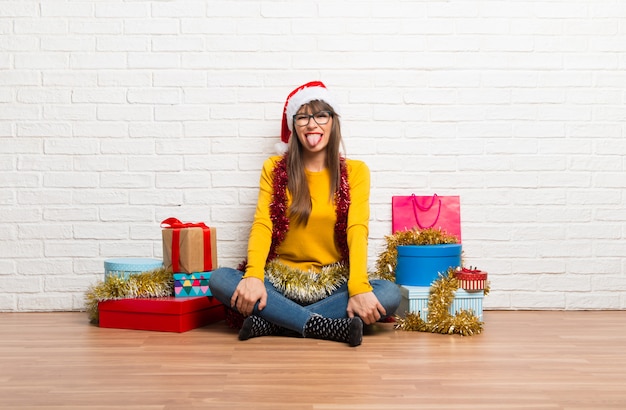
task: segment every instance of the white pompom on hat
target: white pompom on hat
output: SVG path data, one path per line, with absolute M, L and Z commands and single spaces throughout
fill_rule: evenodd
M 281 143 L 277 144 L 277 151 L 284 154 L 288 142 L 293 131 L 293 117 L 297 112 L 301 106 L 315 100 L 321 100 L 332 106 L 334 111 L 338 114 L 338 106 L 334 98 L 323 83 L 320 81 L 312 81 L 298 87 L 289 94 L 286 100 L 284 107 L 282 120 L 281 139 Z

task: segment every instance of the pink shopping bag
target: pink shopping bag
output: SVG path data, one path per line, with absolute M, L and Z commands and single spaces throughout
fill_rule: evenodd
M 440 229 L 445 232 L 458 238 L 459 243 L 461 243 L 460 200 L 460 196 L 440 196 L 436 194 L 429 196 L 418 196 L 414 194 L 408 196 L 392 196 L 392 233 L 416 228 L 421 230 L 431 228 L 435 228 Z

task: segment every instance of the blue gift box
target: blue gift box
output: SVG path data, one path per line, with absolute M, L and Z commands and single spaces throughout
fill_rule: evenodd
M 175 297 L 204 296 L 213 296 L 209 288 L 208 283 L 212 272 L 198 272 L 196 273 L 180 273 L 174 274 L 174 283 Z
M 445 276 L 450 267 L 456 268 L 461 265 L 461 244 L 442 244 L 440 245 L 412 245 L 398 246 L 397 249 L 398 254 L 395 278 L 396 283 L 400 285 L 417 286 L 430 286 L 432 282 L 439 278 L 440 274 Z
M 105 275 L 105 279 L 111 275 L 116 275 L 127 279 L 131 275 L 162 268 L 163 266 L 162 260 L 150 258 L 116 258 L 114 259 L 108 259 L 104 261 Z
M 422 320 L 427 321 L 428 311 L 428 304 L 430 291 L 430 287 L 426 286 L 400 286 L 401 296 L 401 302 L 396 312 L 400 317 L 405 317 L 407 313 L 419 313 Z M 483 317 L 483 307 L 484 291 L 467 291 L 459 288 L 455 293 L 455 297 L 449 308 L 450 315 L 455 315 L 461 310 L 471 310 L 476 317 L 482 321 Z

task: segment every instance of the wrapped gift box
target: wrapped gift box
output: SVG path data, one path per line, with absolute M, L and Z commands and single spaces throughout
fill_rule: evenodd
M 415 286 L 430 286 L 432 282 L 439 278 L 439 275 L 446 275 L 449 268 L 455 268 L 461 265 L 461 260 L 462 246 L 459 244 L 442 244 L 440 245 L 406 245 L 397 247 L 398 256 L 396 270 L 396 283 L 400 285 Z
M 208 283 L 212 272 L 196 272 L 198 273 L 186 274 L 174 274 L 174 291 L 175 297 L 202 296 L 213 296 L 209 288 Z
M 414 313 L 419 313 L 422 320 L 427 321 L 428 309 L 428 302 L 430 291 L 430 287 L 426 286 L 400 286 L 401 296 L 401 302 L 396 312 L 400 317 L 405 317 L 407 312 Z M 449 309 L 450 314 L 454 315 L 461 310 L 471 310 L 478 319 L 482 321 L 483 315 L 483 305 L 484 291 L 477 291 L 469 292 L 459 288 L 455 293 L 455 297 Z
M 212 297 L 200 296 L 202 297 L 174 298 L 176 297 L 127 299 L 103 301 L 98 304 L 99 314 L 99 326 L 105 328 L 113 328 L 173 332 L 179 333 L 220 321 L 225 318 L 225 306 Z
M 164 228 L 162 232 L 163 254 L 163 263 L 166 269 L 170 270 L 174 273 L 184 273 L 205 272 L 213 270 L 217 268 L 217 241 L 216 228 L 207 226 L 203 223 L 183 223 L 174 218 L 170 218 L 163 221 L 160 225 Z
M 477 269 L 473 269 L 471 268 L 463 268 L 459 271 L 456 272 L 456 277 L 460 286 L 458 287 L 468 290 L 472 291 L 477 290 L 484 290 L 486 285 L 487 277 L 487 272 L 481 271 Z
M 163 263 L 160 259 L 146 258 L 116 258 L 114 259 L 108 259 L 104 261 L 105 279 L 109 276 L 114 275 L 127 279 L 130 275 L 155 270 L 163 267 Z

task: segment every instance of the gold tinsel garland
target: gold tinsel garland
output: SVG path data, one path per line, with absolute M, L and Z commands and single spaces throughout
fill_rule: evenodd
M 462 310 L 453 315 L 450 314 L 449 309 L 454 299 L 456 291 L 459 287 L 454 268 L 449 270 L 446 276 L 441 276 L 431 285 L 429 297 L 427 321 L 423 320 L 419 313 L 407 312 L 405 318 L 396 316 L 396 329 L 446 334 L 459 334 L 465 336 L 477 334 L 482 331 L 483 324 L 472 311 Z M 376 264 L 376 273 L 383 278 L 391 281 L 395 281 L 398 254 L 397 247 L 408 245 L 427 245 L 454 244 L 458 243 L 457 238 L 439 229 L 430 228 L 423 230 L 416 229 L 396 232 L 389 236 L 385 237 L 387 245 L 385 250 L 380 254 Z M 484 290 L 485 297 L 489 291 L 488 284 Z
M 416 331 L 447 334 L 459 334 L 463 336 L 469 336 L 481 333 L 483 328 L 483 322 L 470 310 L 461 310 L 454 315 L 450 314 L 449 308 L 454 299 L 456 290 L 459 288 L 455 269 L 449 269 L 446 276 L 441 276 L 431 285 L 428 304 L 428 310 L 427 321 L 422 320 L 420 313 L 407 312 L 405 318 L 396 316 L 396 324 L 394 328 L 409 331 Z M 484 290 L 485 297 L 490 291 L 488 284 Z
M 385 251 L 381 252 L 376 263 L 376 271 L 377 275 L 386 280 L 395 281 L 395 274 L 397 263 L 397 258 L 398 254 L 397 249 L 398 246 L 412 245 L 427 245 L 450 244 L 455 244 L 458 242 L 455 236 L 448 234 L 440 229 L 431 228 L 423 230 L 416 229 L 404 231 L 399 231 L 391 235 L 385 237 L 387 245 Z
M 328 296 L 343 284 L 347 282 L 349 274 L 349 269 L 342 264 L 338 263 L 325 266 L 319 271 L 305 271 L 287 266 L 275 260 L 266 263 L 265 271 L 267 279 L 284 295 L 290 299 L 303 304 L 308 304 L 316 302 Z
M 116 300 L 128 298 L 140 298 L 163 297 L 173 295 L 174 281 L 172 271 L 167 271 L 164 267 L 159 269 L 153 270 L 131 275 L 127 278 L 116 275 L 107 276 L 104 281 L 101 281 L 94 285 L 90 286 L 85 295 L 85 303 L 87 312 L 91 323 L 98 323 L 99 319 L 98 307 L 98 303 L 109 300 Z

